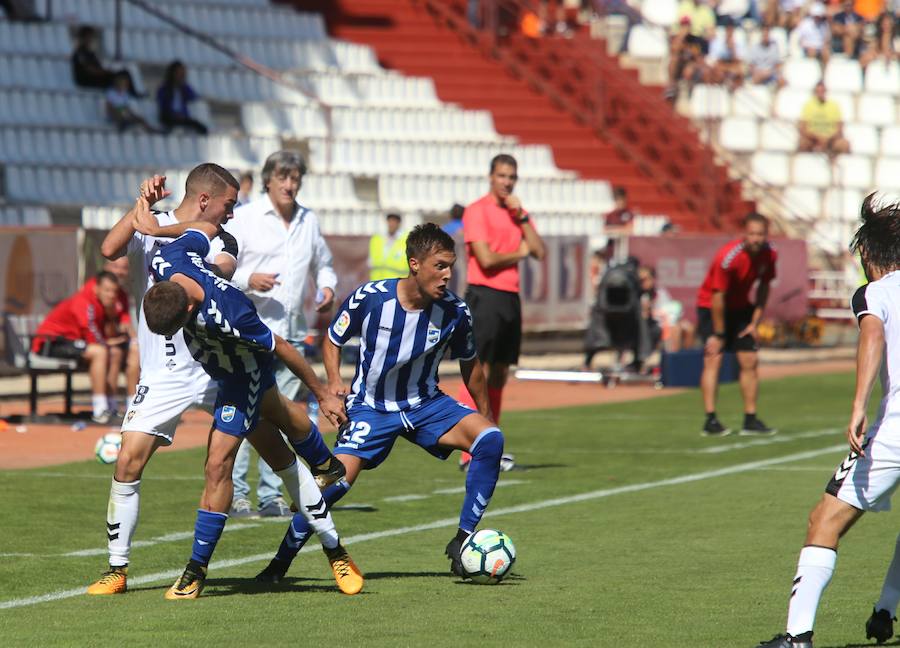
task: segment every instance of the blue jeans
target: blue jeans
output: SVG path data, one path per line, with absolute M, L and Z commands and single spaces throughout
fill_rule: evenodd
M 262 509 L 276 498 L 281 496 L 282 480 L 260 456 L 258 460 L 259 481 L 257 487 L 258 508 Z M 251 450 L 250 444 L 245 440 L 241 445 L 236 456 L 232 475 L 234 488 L 233 501 L 243 498 L 249 500 L 250 486 L 247 480 L 250 462 Z M 276 359 L 274 363 L 274 367 L 277 386 L 280 392 L 293 401 L 296 398 L 302 385 L 301 381 L 282 363 Z M 290 341 L 302 355 L 304 350 L 301 342 Z

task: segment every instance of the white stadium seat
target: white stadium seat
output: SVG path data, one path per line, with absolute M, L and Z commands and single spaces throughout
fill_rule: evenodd
M 818 189 L 807 187 L 792 186 L 786 187 L 783 196 L 783 201 L 785 205 L 785 212 L 788 217 L 793 218 L 797 218 L 806 220 L 818 218 L 821 214 L 822 210 L 821 199 L 821 193 Z
M 828 219 L 839 220 L 846 222 L 858 222 L 861 203 L 865 193 L 857 189 L 839 188 L 830 188 L 825 191 L 823 206 L 823 216 Z
M 868 124 L 851 123 L 849 124 L 845 123 L 843 128 L 844 134 L 850 143 L 850 151 L 855 154 L 871 156 L 878 154 L 879 144 L 878 134 L 876 128 Z
M 678 4 L 677 0 L 644 0 L 641 4 L 640 8 L 643 19 L 650 24 L 668 27 L 674 25 L 677 19 L 678 11 Z
M 775 115 L 782 119 L 793 121 L 797 121 L 801 114 L 803 108 L 807 101 L 812 97 L 812 93 L 806 90 L 800 90 L 792 88 L 782 88 L 777 94 L 775 100 Z
M 730 97 L 727 91 L 723 86 L 709 85 L 697 85 L 694 89 L 691 95 L 691 114 L 696 119 L 707 119 L 705 118 L 718 119 L 730 114 Z
M 763 85 L 745 85 L 733 91 L 732 100 L 732 113 L 736 116 L 750 116 L 762 118 L 766 118 L 770 117 L 772 110 L 773 92 L 770 87 Z
M 792 159 L 792 181 L 795 185 L 824 188 L 831 184 L 831 166 L 827 155 L 816 153 L 798 153 Z
M 829 61 L 825 69 L 824 79 L 826 87 L 829 93 L 842 92 L 857 94 L 862 90 L 863 82 L 862 69 L 858 61 L 835 56 L 833 56 Z
M 789 172 L 788 156 L 782 153 L 760 151 L 754 154 L 751 164 L 753 173 L 760 182 L 773 186 L 780 187 L 786 185 L 789 181 Z
M 859 155 L 842 155 L 837 157 L 833 174 L 833 182 L 835 186 L 866 190 L 872 187 L 872 163 L 870 157 Z
M 759 146 L 758 128 L 756 119 L 748 117 L 728 117 L 722 121 L 719 132 L 719 143 L 728 150 L 739 152 L 754 152 Z
M 798 140 L 798 134 L 796 126 L 793 122 L 782 120 L 767 120 L 762 122 L 760 137 L 760 147 L 764 150 L 792 153 L 797 150 Z
M 630 30 L 628 39 L 627 48 L 629 55 L 635 58 L 652 59 L 664 58 L 668 53 L 668 39 L 664 28 L 640 24 L 636 24 Z
M 885 62 L 882 58 L 878 58 L 868 64 L 865 71 L 865 88 L 867 93 L 885 94 L 896 96 L 900 93 L 900 64 L 896 61 Z
M 895 123 L 896 119 L 895 100 L 894 96 L 869 94 L 864 94 L 860 96 L 858 104 L 858 121 L 878 126 L 889 126 Z
M 880 157 L 876 164 L 875 173 L 875 185 L 879 191 L 896 191 L 900 190 L 900 158 Z
M 822 73 L 820 64 L 816 60 L 805 58 L 791 58 L 784 63 L 782 69 L 783 75 L 787 84 L 791 89 L 802 90 L 812 90 L 815 85 L 822 79 Z

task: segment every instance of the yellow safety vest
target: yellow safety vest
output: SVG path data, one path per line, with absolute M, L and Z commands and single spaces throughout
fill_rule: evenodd
M 386 245 L 388 237 L 380 234 L 372 236 L 370 240 L 369 260 L 371 265 L 370 272 L 370 280 L 374 281 L 407 276 L 409 269 L 406 257 L 406 245 L 407 233 L 402 233 L 394 241 L 388 249 Z

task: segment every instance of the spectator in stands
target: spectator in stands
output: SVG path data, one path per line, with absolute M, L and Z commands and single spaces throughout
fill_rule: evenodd
M 749 18 L 758 24 L 762 23 L 757 0 L 718 0 L 715 6 L 715 10 L 718 25 L 726 25 L 730 22 L 738 23 L 745 18 Z
M 894 46 L 894 38 L 898 35 L 897 30 L 898 25 L 895 16 L 889 12 L 883 12 L 875 22 L 875 35 L 859 59 L 863 68 L 878 58 L 882 58 L 888 64 L 897 58 L 897 53 Z
M 642 265 L 638 270 L 638 277 L 641 288 L 642 312 L 647 321 L 654 349 L 661 343 L 666 352 L 675 352 L 693 345 L 694 327 L 692 323 L 683 317 L 684 311 L 682 304 L 673 298 L 665 288 L 658 285 L 656 272 L 654 268 Z
M 679 3 L 677 15 L 679 22 L 685 17 L 690 20 L 690 32 L 701 46 L 702 54 L 707 55 L 709 43 L 715 34 L 716 17 L 710 5 L 710 0 L 683 0 Z
M 886 0 L 855 0 L 854 7 L 855 11 L 867 22 L 874 22 L 887 8 Z
M 0 0 L 0 6 L 3 10 L 7 19 L 11 21 L 24 21 L 28 22 L 35 21 L 41 21 L 42 19 L 36 10 L 34 0 Z
M 97 34 L 96 30 L 88 25 L 83 25 L 78 30 L 76 37 L 76 46 L 71 59 L 73 71 L 73 78 L 77 86 L 102 89 L 110 88 L 119 74 L 127 75 L 128 83 L 127 90 L 132 97 L 140 98 L 130 73 L 124 69 L 113 70 L 104 67 L 95 51 Z
M 87 363 L 92 392 L 93 420 L 101 424 L 108 424 L 113 417 L 110 407 L 110 397 L 116 393 L 116 384 L 108 381 L 110 375 L 118 376 L 119 368 L 110 365 L 109 343 L 116 342 L 105 337 L 106 313 L 114 309 L 119 286 L 116 276 L 108 272 L 101 272 L 97 276 L 94 290 L 87 292 L 80 290 L 72 296 L 58 304 L 46 317 L 37 329 L 32 346 L 33 352 L 52 357 L 82 360 Z
M 854 10 L 854 0 L 844 0 L 840 11 L 834 14 L 831 19 L 832 52 L 841 53 L 851 58 L 859 58 L 863 42 L 862 38 L 865 21 L 863 17 Z
M 764 16 L 764 23 L 771 27 L 782 27 L 788 30 L 792 30 L 799 23 L 802 13 L 802 9 L 805 4 L 805 0 L 768 0 L 767 6 Z
M 807 57 L 819 59 L 823 65 L 829 61 L 831 34 L 826 14 L 825 6 L 820 2 L 815 2 L 811 6 L 806 17 L 801 20 L 797 27 L 798 43 L 804 53 Z
M 713 83 L 726 85 L 732 91 L 741 85 L 744 75 L 744 62 L 746 58 L 746 52 L 742 43 L 735 40 L 735 26 L 733 22 L 727 22 L 724 33 L 713 40 L 710 46 L 708 59 L 710 66 L 709 80 Z
M 606 231 L 607 234 L 613 234 L 626 235 L 632 233 L 634 225 L 634 218 L 635 216 L 628 203 L 627 190 L 621 186 L 615 186 L 613 190 L 613 194 L 615 205 L 614 209 L 606 214 L 604 218 Z
M 442 229 L 450 235 L 454 236 L 462 230 L 463 225 L 462 220 L 465 209 L 465 207 L 459 204 L 454 204 L 449 211 L 449 221 L 443 225 Z
M 406 243 L 407 233 L 400 231 L 402 219 L 399 213 L 389 212 L 386 217 L 387 234 L 374 234 L 370 240 L 368 264 L 370 270 L 369 281 L 374 281 L 404 276 L 409 273 L 409 268 L 406 255 Z
M 761 30 L 761 37 L 759 42 L 751 47 L 747 60 L 750 80 L 754 84 L 776 84 L 780 89 L 785 83 L 781 71 L 782 59 L 778 44 L 771 38 L 769 26 L 764 25 Z
M 679 82 L 687 82 L 689 94 L 695 84 L 702 82 L 706 74 L 706 68 L 703 56 L 704 44 L 702 39 L 695 37 L 690 30 L 690 17 L 682 16 L 679 20 L 678 26 L 670 41 L 669 74 L 670 84 L 665 93 L 666 99 L 673 102 L 677 99 Z
M 238 195 L 238 204 L 243 205 L 249 203 L 252 199 L 252 192 L 254 181 L 252 172 L 244 172 L 239 178 L 240 189 Z
M 167 132 L 173 128 L 179 126 L 187 128 L 201 135 L 207 135 L 208 127 L 190 115 L 189 104 L 198 98 L 197 92 L 187 83 L 187 69 L 181 61 L 175 60 L 167 67 L 163 81 L 156 94 L 159 121 Z
M 850 149 L 848 140 L 843 137 L 841 110 L 837 103 L 832 100 L 827 99 L 825 85 L 821 81 L 815 86 L 814 95 L 805 105 L 802 111 L 799 126 L 799 150 L 806 152 L 821 152 L 832 156 L 842 153 L 848 153 Z
M 130 301 L 126 288 L 129 284 L 129 261 L 127 255 L 116 260 L 104 262 L 103 271 L 115 275 L 118 282 L 117 296 L 111 308 L 105 308 L 105 321 L 104 332 L 109 350 L 110 375 L 108 377 L 108 385 L 118 386 L 118 375 L 114 372 L 124 365 L 126 381 L 126 395 L 130 397 L 135 392 L 140 372 L 140 365 L 136 331 L 132 322 Z M 82 286 L 82 291 L 89 297 L 97 292 L 97 277 L 92 277 Z M 109 408 L 111 412 L 119 413 L 119 404 L 116 398 L 110 397 Z
M 140 126 L 150 133 L 160 132 L 143 118 L 139 113 L 129 92 L 129 78 L 127 73 L 119 72 L 115 76 L 112 86 L 106 90 L 105 99 L 106 111 L 108 120 L 117 127 L 119 132 L 123 132 L 136 125 Z

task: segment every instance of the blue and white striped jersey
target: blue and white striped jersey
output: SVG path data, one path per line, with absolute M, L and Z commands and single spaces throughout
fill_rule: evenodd
M 342 346 L 355 336 L 360 336 L 360 356 L 347 405 L 365 404 L 381 412 L 410 410 L 438 394 L 438 366 L 449 349 L 451 359 L 471 360 L 476 354 L 471 315 L 465 302 L 449 291 L 442 299 L 434 301 L 422 311 L 407 311 L 401 306 L 397 297 L 398 278 L 362 284 L 343 303 L 328 331 L 329 338 L 336 346 Z
M 275 343 L 272 331 L 259 319 L 254 305 L 242 291 L 210 270 L 204 259 L 209 253 L 210 241 L 204 233 L 198 230 L 188 230 L 183 236 L 159 249 L 151 262 L 151 270 L 156 281 L 166 280 L 175 274 L 183 274 L 199 283 L 204 290 L 204 301 L 196 308 L 195 315 L 182 329 L 189 352 L 213 378 L 220 380 L 244 376 L 258 375 L 259 369 L 270 367 Z

